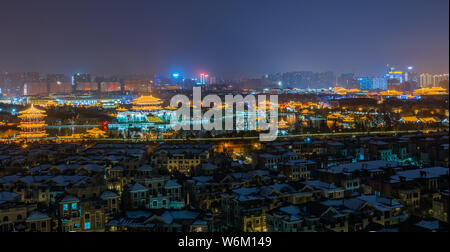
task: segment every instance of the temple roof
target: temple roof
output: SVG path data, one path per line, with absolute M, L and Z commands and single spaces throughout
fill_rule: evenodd
M 33 106 L 32 104 L 30 108 L 20 112 L 18 113 L 22 114 L 35 113 L 45 113 L 45 111 L 41 110 L 38 109 L 34 107 L 34 104 Z
M 388 91 L 384 91 L 379 94 L 387 96 L 392 95 L 394 96 L 399 95 L 403 95 L 403 92 L 401 92 L 394 90 L 386 90 Z
M 156 98 L 150 95 L 151 96 L 142 96 L 138 98 L 133 101 L 133 104 L 160 104 L 163 102 L 158 98 Z

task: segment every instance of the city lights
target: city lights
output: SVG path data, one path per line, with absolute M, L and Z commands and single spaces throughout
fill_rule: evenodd
M 54 1 L 3 1 L 0 8 L 1 35 L 0 50 L 0 225 L 4 246 L 28 244 L 57 248 L 50 239 L 17 243 L 6 238 L 6 233 L 39 232 L 152 232 L 139 243 L 166 250 L 264 249 L 282 252 L 281 244 L 292 250 L 307 249 L 303 233 L 327 233 L 394 232 L 448 232 L 449 192 L 449 115 L 448 0 L 384 1 L 275 1 L 207 0 L 185 1 Z M 87 245 L 84 239 L 73 236 L 66 244 L 83 251 L 85 246 L 117 244 L 140 244 L 130 240 L 107 240 Z M 338 246 L 348 250 L 359 241 L 348 240 L 331 243 L 326 238 L 311 247 L 329 245 L 333 252 Z M 360 242 L 383 252 L 396 243 L 373 238 L 368 242 Z M 429 240 L 428 250 L 437 247 L 435 240 Z M 416 245 L 425 238 L 405 242 Z

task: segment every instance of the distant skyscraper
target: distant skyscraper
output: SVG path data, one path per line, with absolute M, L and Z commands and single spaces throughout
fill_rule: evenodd
M 69 81 L 68 80 L 67 77 L 63 74 L 48 74 L 46 77 L 46 81 L 50 83 L 65 82 Z
M 404 81 L 403 72 L 401 71 L 390 71 L 387 75 L 388 82 L 402 83 Z
M 87 82 L 91 82 L 91 75 L 89 74 L 84 74 L 78 73 L 73 76 L 73 83 Z
M 160 75 L 156 75 L 155 78 L 155 82 L 153 83 L 157 84 L 155 85 L 159 87 L 163 85 L 164 83 L 163 84 L 164 80 L 164 76 Z
M 72 84 L 69 82 L 50 82 L 49 85 L 49 92 L 52 93 L 68 93 L 72 92 Z
M 202 85 L 209 84 L 209 75 L 204 73 L 201 73 L 199 79 L 198 83 L 196 84 Z
M 420 87 L 431 87 L 433 84 L 433 76 L 430 74 L 426 73 L 422 73 L 419 78 L 420 78 L 419 84 L 420 82 Z
M 91 78 L 90 74 L 84 74 L 78 73 L 72 76 L 72 85 L 74 86 L 74 90 L 84 90 L 87 88 L 86 85 L 83 85 L 83 87 L 77 87 L 83 83 L 91 83 Z M 98 90 L 98 87 L 95 89 Z M 90 88 L 89 88 L 90 90 L 92 89 Z
M 388 84 L 387 79 L 380 77 L 375 77 L 377 78 L 373 78 L 373 87 L 371 88 L 376 89 L 387 90 L 388 88 Z
M 101 87 L 100 91 L 103 92 L 120 92 L 121 90 L 121 83 L 119 82 L 102 82 L 100 86 Z
M 126 80 L 124 83 L 124 91 L 128 91 L 132 92 L 141 93 L 147 94 L 151 92 L 153 81 L 147 80 Z
M 25 73 L 20 73 L 23 84 L 24 83 L 30 82 L 28 83 L 35 82 L 40 82 L 40 73 L 36 72 L 27 72 Z
M 433 75 L 433 86 L 435 87 L 439 87 L 440 82 L 443 81 L 447 80 L 448 82 L 449 78 L 449 74 L 440 74 L 438 75 Z
M 338 78 L 338 82 L 337 84 L 346 88 L 351 89 L 359 88 L 359 83 L 357 79 L 355 78 L 355 74 L 351 73 L 343 73 L 345 74 L 340 74 L 342 75 Z
M 361 91 L 362 90 L 373 90 L 373 79 L 369 77 L 362 77 L 358 79 Z
M 401 89 L 401 85 L 404 81 L 403 72 L 401 71 L 395 71 L 395 69 L 393 67 L 390 72 L 386 75 L 386 77 L 388 84 L 388 89 L 391 90 L 395 90 L 400 91 Z

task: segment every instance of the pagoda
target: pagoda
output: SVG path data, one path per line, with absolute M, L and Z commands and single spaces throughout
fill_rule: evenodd
M 147 113 L 157 111 L 161 109 L 162 109 L 161 104 L 163 103 L 161 100 L 150 95 L 151 96 L 142 96 L 136 99 L 132 102 L 132 109 L 133 111 Z
M 45 129 L 47 125 L 44 119 L 46 116 L 45 111 L 37 109 L 32 105 L 30 108 L 20 112 L 18 117 L 22 120 L 18 127 L 22 130 L 17 138 L 28 139 L 37 139 L 47 137 Z

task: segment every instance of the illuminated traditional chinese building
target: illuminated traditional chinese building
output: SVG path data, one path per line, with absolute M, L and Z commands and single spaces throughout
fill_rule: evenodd
M 447 90 L 443 88 L 437 87 L 433 87 L 435 88 L 424 88 L 418 89 L 414 91 L 414 95 L 448 95 Z
M 394 90 L 388 90 L 386 91 L 380 92 L 380 95 L 385 96 L 396 96 L 403 95 L 403 92 L 398 91 Z
M 85 136 L 88 138 L 102 138 L 107 136 L 107 135 L 106 131 L 101 130 L 97 128 L 95 128 L 87 130 Z
M 288 129 L 290 127 L 288 123 L 282 119 L 282 120 L 278 122 L 278 128 L 281 129 Z
M 131 111 L 124 108 L 119 108 L 115 111 L 117 111 L 117 119 L 120 124 L 139 123 L 143 123 L 147 122 L 146 113 L 145 113 L 138 111 Z
M 169 107 L 163 108 L 162 105 L 163 102 L 159 99 L 152 96 L 142 96 L 132 101 L 132 109 L 118 108 L 117 111 L 117 124 L 111 124 L 107 127 L 112 128 L 117 128 L 123 130 L 129 129 L 130 128 L 148 130 L 156 127 L 160 129 L 160 130 L 164 130 L 168 124 L 164 124 L 164 122 L 169 122 L 175 115 L 176 108 Z
M 161 100 L 150 95 L 151 96 L 142 96 L 134 100 L 132 103 L 133 104 L 132 109 L 134 111 L 145 112 L 143 113 L 153 112 L 161 109 L 162 107 L 161 106 L 162 102 Z
M 28 109 L 20 112 L 19 118 L 22 120 L 18 127 L 22 130 L 17 138 L 28 139 L 35 139 L 42 138 L 47 136 L 45 129 L 47 125 L 44 119 L 46 116 L 45 111 L 37 109 L 33 105 Z

